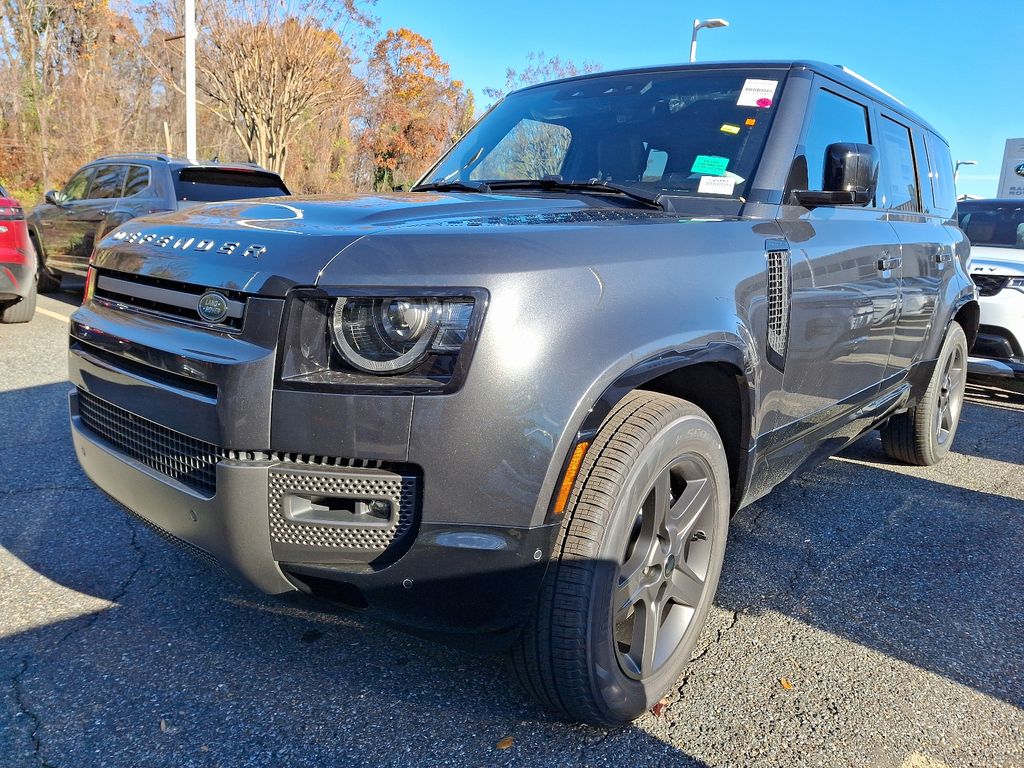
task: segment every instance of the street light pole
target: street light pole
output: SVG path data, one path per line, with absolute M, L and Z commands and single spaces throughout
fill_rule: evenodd
M 729 22 L 723 19 L 716 18 L 705 21 L 698 19 L 694 19 L 691 41 L 689 61 L 692 63 L 696 61 L 697 43 L 697 35 L 700 29 L 705 28 L 716 28 L 729 26 Z
M 959 168 L 962 166 L 972 166 L 977 164 L 977 160 L 957 160 L 955 165 L 954 174 L 954 185 L 957 179 Z
M 196 108 L 196 72 L 195 53 L 197 33 L 196 26 L 195 0 L 184 0 L 185 9 L 184 34 L 185 68 L 186 133 L 186 156 L 195 163 L 197 156 L 196 125 L 197 121 Z

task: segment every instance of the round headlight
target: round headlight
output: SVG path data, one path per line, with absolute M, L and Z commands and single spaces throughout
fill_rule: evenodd
M 338 350 L 349 364 L 363 371 L 374 373 L 401 373 L 414 368 L 425 358 L 439 322 L 441 308 L 438 300 L 411 297 L 379 298 L 343 298 L 336 300 L 332 318 L 331 333 Z

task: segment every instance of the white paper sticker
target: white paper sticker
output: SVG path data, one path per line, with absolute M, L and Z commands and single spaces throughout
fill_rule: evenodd
M 755 79 L 746 79 L 737 102 L 737 106 L 745 106 L 766 108 L 772 105 L 778 81 Z
M 702 176 L 699 183 L 698 190 L 699 193 L 721 194 L 730 195 L 734 192 L 735 180 L 726 176 Z

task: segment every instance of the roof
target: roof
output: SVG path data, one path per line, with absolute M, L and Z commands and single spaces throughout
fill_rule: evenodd
M 751 60 L 747 61 L 725 61 L 659 65 L 583 74 L 550 82 L 558 83 L 620 75 L 654 73 L 674 71 L 740 69 L 768 69 L 805 70 L 822 75 L 848 88 L 871 98 L 941 137 L 940 133 L 926 120 L 911 110 L 903 103 L 877 85 L 845 67 L 812 60 Z M 540 83 L 519 90 L 524 91 L 550 84 Z
M 275 175 L 270 171 L 255 163 L 236 161 L 218 161 L 214 160 L 194 162 L 188 158 L 165 153 L 130 152 L 104 155 L 90 161 L 85 165 L 92 165 L 99 162 L 122 161 L 126 162 L 133 161 L 163 162 L 175 168 L 189 167 L 230 168 L 243 168 Z

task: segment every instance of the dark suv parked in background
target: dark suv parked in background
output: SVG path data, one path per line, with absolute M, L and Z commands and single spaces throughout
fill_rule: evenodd
M 157 154 L 122 154 L 103 157 L 88 164 L 75 173 L 61 191 L 47 191 L 44 203 L 33 209 L 28 218 L 29 231 L 39 257 L 39 291 L 56 290 L 63 275 L 85 275 L 94 244 L 105 233 L 135 216 L 179 210 L 196 203 L 288 195 L 289 191 L 279 176 L 256 165 L 244 163 L 193 163 L 188 160 Z

